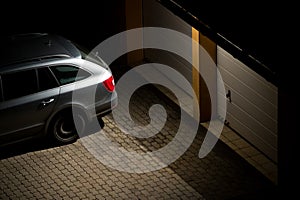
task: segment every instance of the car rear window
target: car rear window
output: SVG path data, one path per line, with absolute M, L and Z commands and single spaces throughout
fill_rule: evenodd
M 75 66 L 70 66 L 64 65 L 62 66 L 51 66 L 51 69 L 56 77 L 60 84 L 63 85 L 77 81 L 82 80 L 90 76 L 90 73 L 79 68 Z

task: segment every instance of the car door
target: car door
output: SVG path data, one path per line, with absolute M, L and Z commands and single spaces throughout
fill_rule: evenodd
M 19 71 L 1 74 L 3 100 L 0 104 L 0 145 L 25 139 L 36 136 L 40 133 L 52 112 L 59 95 L 59 90 L 58 84 L 48 67 L 42 67 L 42 68 Z

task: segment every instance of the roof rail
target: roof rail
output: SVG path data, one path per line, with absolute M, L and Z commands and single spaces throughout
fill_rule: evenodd
M 8 62 L 0 65 L 0 67 L 3 67 L 15 64 L 23 63 L 27 63 L 32 62 L 46 60 L 54 59 L 65 58 L 70 58 L 70 56 L 63 54 L 57 54 L 59 55 L 54 55 L 44 56 L 28 59 L 22 59 L 11 62 Z

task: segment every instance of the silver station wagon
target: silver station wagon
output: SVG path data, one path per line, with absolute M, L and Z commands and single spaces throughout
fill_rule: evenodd
M 13 143 L 40 136 L 48 136 L 56 142 L 61 144 L 65 144 L 76 141 L 79 137 L 78 130 L 78 126 L 82 131 L 91 122 L 96 119 L 101 128 L 104 124 L 101 118 L 110 113 L 117 104 L 117 94 L 115 90 L 114 79 L 112 72 L 102 59 L 97 56 L 87 56 L 86 52 L 81 51 L 80 47 L 69 40 L 58 35 L 30 33 L 31 34 L 20 34 L 2 38 L 0 40 L 0 133 L 0 147 Z M 91 97 L 93 98 L 93 102 L 84 100 Z M 74 91 L 80 98 L 74 98 Z

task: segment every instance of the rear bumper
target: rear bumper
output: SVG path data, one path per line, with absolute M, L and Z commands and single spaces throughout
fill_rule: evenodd
M 96 116 L 97 117 L 103 117 L 108 114 L 111 113 L 114 108 L 118 105 L 118 101 L 117 94 L 116 92 L 113 92 L 110 99 L 106 102 L 101 104 L 102 105 L 95 106 Z

